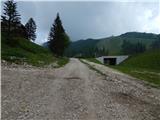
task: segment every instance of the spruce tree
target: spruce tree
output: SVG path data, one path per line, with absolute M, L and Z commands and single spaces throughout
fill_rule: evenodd
M 151 43 L 150 47 L 153 49 L 155 49 L 160 48 L 160 33 L 158 36 L 157 34 L 157 39 Z
M 63 54 L 65 50 L 65 48 L 69 45 L 70 41 L 68 36 L 65 32 L 64 28 L 63 28 L 61 20 L 59 15 L 57 12 L 57 16 L 55 20 L 54 19 L 54 24 L 52 26 L 50 30 L 49 36 L 48 40 L 49 38 L 49 47 L 52 52 L 58 56 L 63 56 Z
M 28 38 L 29 39 L 33 41 L 35 41 L 36 37 L 36 24 L 34 20 L 32 19 L 34 18 L 30 18 L 26 24 L 25 26 Z
M 1 19 L 4 26 L 5 24 L 5 26 L 7 29 L 8 34 L 10 35 L 10 33 L 16 29 L 21 25 L 20 20 L 20 15 L 17 11 L 17 3 L 12 0 L 9 0 L 5 2 L 4 5 L 4 9 L 3 9 L 4 11 L 2 17 L 1 15 Z
M 146 50 L 146 46 L 141 42 L 138 42 L 134 44 L 134 47 L 135 45 L 134 50 L 135 48 L 134 53 L 141 53 L 145 51 Z

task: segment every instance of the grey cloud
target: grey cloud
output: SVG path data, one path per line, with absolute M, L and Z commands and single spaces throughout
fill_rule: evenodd
M 146 3 L 148 2 L 38 2 L 34 1 L 26 2 L 22 2 L 18 2 L 18 9 L 21 14 L 22 18 L 22 23 L 25 24 L 30 17 L 34 18 L 37 24 L 37 34 L 38 36 L 36 42 L 38 43 L 42 43 L 47 40 L 47 37 L 49 33 L 50 28 L 54 21 L 57 12 L 59 12 L 62 20 L 63 25 L 66 31 L 70 37 L 73 41 L 81 39 L 92 38 L 100 38 L 109 36 L 114 35 L 118 35 L 125 32 L 132 31 L 151 32 L 160 33 L 160 27 L 159 29 L 160 24 L 158 21 L 160 18 L 160 12 L 159 8 L 160 6 L 158 1 L 152 2 Z

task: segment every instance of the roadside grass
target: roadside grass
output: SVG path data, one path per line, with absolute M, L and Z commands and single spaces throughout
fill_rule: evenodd
M 111 66 L 111 67 L 123 72 L 140 79 L 143 80 L 147 81 L 153 85 L 156 86 L 160 87 L 160 49 L 152 49 L 154 50 L 149 50 L 144 52 L 144 53 L 137 54 L 132 56 L 128 59 L 120 64 L 116 66 Z
M 108 76 L 99 70 L 95 68 L 91 65 L 85 62 L 81 59 L 79 59 L 82 63 L 86 64 L 89 68 L 95 71 L 99 74 L 103 76 Z
M 9 62 L 13 62 L 19 64 L 23 64 L 24 62 L 31 65 L 35 66 L 42 67 L 49 64 L 54 63 L 56 62 L 58 65 L 58 67 L 60 67 L 66 64 L 69 60 L 68 58 L 63 58 L 65 57 L 58 58 L 53 55 L 49 50 L 26 39 L 22 38 L 13 38 L 10 40 L 15 40 L 15 46 L 10 46 L 7 42 L 6 38 L 4 34 L 2 34 L 1 39 L 1 59 L 5 60 Z
M 94 58 L 85 58 L 85 60 L 87 60 L 91 62 L 92 62 L 99 64 L 103 64 L 101 62 Z
M 138 68 L 147 69 L 155 71 L 159 71 L 160 73 L 160 49 L 155 49 L 151 50 L 148 50 L 143 53 L 141 53 L 131 56 L 131 57 L 120 64 L 117 66 L 122 66 L 132 68 Z
M 65 65 L 69 62 L 69 58 L 65 57 L 61 57 L 57 58 L 57 64 L 60 66 L 58 67 L 63 67 Z
M 143 80 L 149 82 L 151 86 L 156 87 L 160 87 L 160 72 L 156 70 L 147 69 L 141 68 L 130 67 L 124 66 L 107 66 L 113 68 L 125 73 L 130 75 L 141 80 Z
M 127 60 L 122 63 L 122 64 L 114 66 L 112 65 L 106 65 L 104 66 L 110 67 L 117 70 L 130 75 L 141 80 L 147 81 L 149 85 L 153 86 L 154 87 L 160 87 L 160 64 L 160 52 L 157 50 L 151 50 L 153 51 L 148 51 L 145 53 L 140 54 L 133 56 Z M 97 62 L 95 58 L 91 58 L 89 59 L 85 59 L 91 62 L 93 62 L 99 64 L 104 65 L 104 64 Z

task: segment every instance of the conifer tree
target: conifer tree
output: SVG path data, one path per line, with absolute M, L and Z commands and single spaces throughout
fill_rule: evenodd
M 32 19 L 34 18 L 30 18 L 26 24 L 25 26 L 28 38 L 29 39 L 33 41 L 35 41 L 36 37 L 36 24 L 34 20 Z
M 1 17 L 2 22 L 5 26 L 7 29 L 8 34 L 10 35 L 10 33 L 16 29 L 18 28 L 16 27 L 19 27 L 21 23 L 20 22 L 20 15 L 17 11 L 17 3 L 12 0 L 9 0 L 4 3 L 4 7 L 3 11 L 4 11 L 2 16 Z
M 152 45 L 150 45 L 152 49 L 155 49 L 160 48 L 160 33 L 158 36 L 157 34 L 157 39 L 150 44 Z
M 64 28 L 63 28 L 61 20 L 59 15 L 57 12 L 57 16 L 55 20 L 53 25 L 52 26 L 50 30 L 49 36 L 48 40 L 49 38 L 49 47 L 52 52 L 58 56 L 63 56 L 64 51 L 67 46 L 69 45 L 70 41 L 68 36 L 65 32 Z

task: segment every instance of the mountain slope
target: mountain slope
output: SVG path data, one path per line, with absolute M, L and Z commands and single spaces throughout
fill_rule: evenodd
M 88 39 L 86 40 L 81 40 L 74 42 L 73 41 L 65 52 L 65 55 L 73 57 L 71 56 L 78 56 L 82 54 L 87 56 L 88 55 L 92 54 L 92 49 L 96 46 L 99 41 L 99 40 Z
M 123 42 L 123 40 L 126 40 L 132 43 L 140 42 L 144 44 L 146 47 L 148 49 L 150 45 L 153 41 L 157 39 L 157 35 L 156 34 L 148 33 L 131 32 L 130 32 L 123 34 L 119 36 L 115 36 L 106 38 L 98 39 L 91 39 L 76 41 L 71 43 L 71 44 L 66 51 L 67 54 L 65 55 L 70 56 L 76 56 L 76 55 L 81 53 L 82 54 L 87 52 L 91 49 L 93 49 L 97 47 L 98 49 L 102 49 L 103 47 L 107 52 L 107 50 L 109 51 L 109 55 L 117 55 L 122 54 L 121 51 L 121 46 Z
M 120 66 L 134 67 L 139 68 L 149 69 L 158 70 L 160 71 L 160 49 L 156 49 L 152 50 L 149 50 L 143 53 L 142 53 L 132 56 L 128 59 L 119 65 Z
M 143 53 L 138 54 L 131 57 L 119 65 L 117 66 L 112 66 L 115 68 L 123 72 L 127 73 L 143 80 L 145 80 L 157 85 L 160 86 L 160 49 L 156 49 L 152 50 L 149 50 Z

